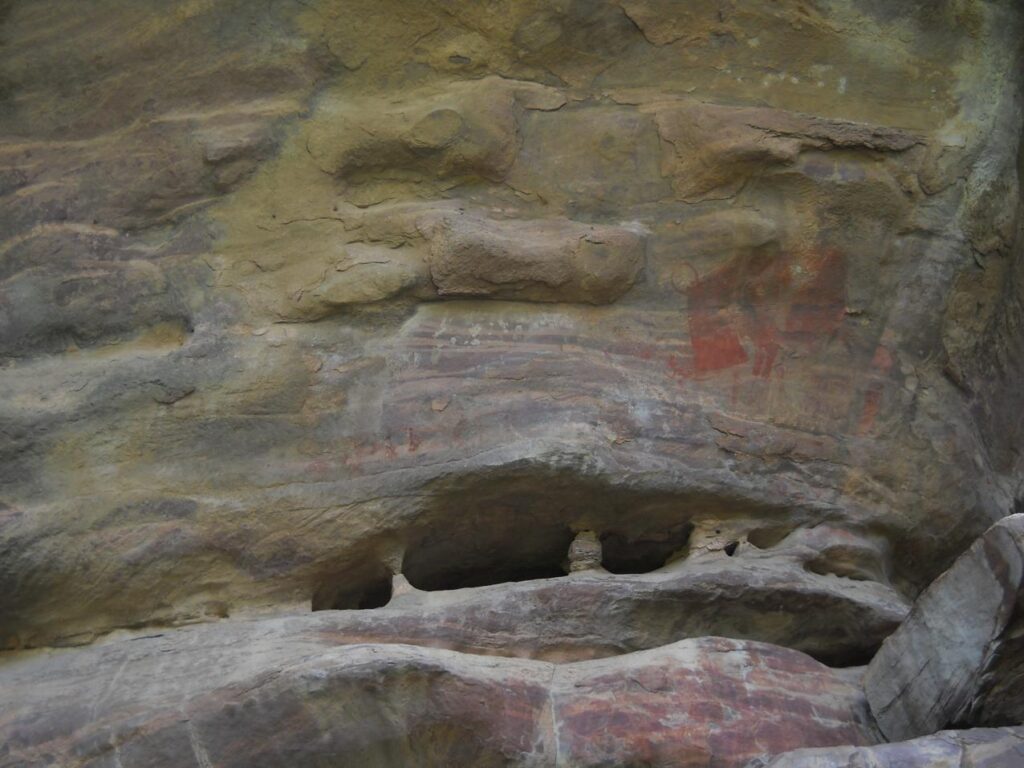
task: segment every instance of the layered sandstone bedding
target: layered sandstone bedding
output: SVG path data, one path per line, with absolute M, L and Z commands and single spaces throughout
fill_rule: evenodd
M 1024 505 L 1024 8 L 1015 0 L 171 0 L 5 0 L 0 18 L 0 766 L 977 766 L 1023 766 L 1021 522 Z

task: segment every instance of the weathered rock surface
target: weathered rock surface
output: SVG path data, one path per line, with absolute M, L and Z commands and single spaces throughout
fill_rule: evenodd
M 59 651 L 6 663 L 0 670 L 0 685 L 8 698 L 0 718 L 0 765 L 152 766 L 296 766 L 338 761 L 357 766 L 464 766 L 475 765 L 586 766 L 635 764 L 672 766 L 741 765 L 753 757 L 801 745 L 870 744 L 876 741 L 861 689 L 799 652 L 764 644 L 705 638 L 606 660 L 559 665 L 536 661 L 490 658 L 404 645 L 338 645 L 324 629 L 332 617 L 319 616 L 197 627 L 115 642 L 82 651 Z
M 340 578 L 326 582 L 314 599 L 314 609 L 350 608 L 330 622 L 335 639 L 346 642 L 386 642 L 391 639 L 471 652 L 559 660 L 588 659 L 653 648 L 680 640 L 710 634 L 764 641 L 795 648 L 827 662 L 846 666 L 866 662 L 884 638 L 898 626 L 909 608 L 897 594 L 870 581 L 856 581 L 839 590 L 834 576 L 810 573 L 799 560 L 800 548 L 793 547 L 788 557 L 759 551 L 745 541 L 732 555 L 746 564 L 741 574 L 722 550 L 685 559 L 646 575 L 583 571 L 564 577 L 445 591 L 421 591 L 399 576 L 392 593 L 376 578 L 355 589 L 350 581 Z M 375 595 L 386 607 L 365 608 Z M 820 621 L 821 614 L 831 617 L 827 626 Z
M 567 561 L 569 573 L 590 570 L 603 570 L 603 547 L 597 535 L 592 531 L 581 531 L 575 535 L 569 547 Z
M 714 198 L 733 198 L 750 177 L 773 168 L 792 165 L 802 153 L 811 150 L 857 149 L 878 152 L 905 152 L 923 142 L 912 133 L 888 127 L 832 120 L 779 110 L 722 106 L 698 102 L 670 101 L 643 106 L 654 114 L 659 135 L 665 143 L 662 164 L 664 174 L 673 179 L 673 186 L 680 199 L 691 203 Z
M 648 571 L 689 545 L 683 533 L 722 530 L 720 547 L 759 531 L 791 532 L 817 551 L 803 560 L 840 594 L 857 578 L 913 598 L 977 533 L 1014 508 L 1021 429 L 1015 384 L 1020 373 L 1019 8 L 1009 1 L 892 8 L 846 0 L 813 9 L 799 3 L 758 3 L 726 9 L 712 3 L 511 3 L 486 13 L 479 5 L 323 0 L 270 7 L 213 0 L 176 6 L 103 0 L 70 17 L 60 0 L 11 3 L 3 18 L 6 105 L 0 115 L 3 157 L 0 415 L 3 431 L 0 611 L 5 647 L 84 643 L 113 629 L 296 609 L 332 578 L 358 586 L 390 563 L 437 558 L 485 583 L 563 562 L 570 532 L 590 529 Z M 742 580 L 745 561 L 726 561 Z
M 868 747 L 854 747 L 802 749 L 770 759 L 757 758 L 749 763 L 747 768 L 1017 768 L 1024 764 L 1024 728 L 978 728 L 967 730 L 941 732 L 909 741 Z
M 484 297 L 547 301 L 582 302 L 597 304 L 611 303 L 631 288 L 642 266 L 645 241 L 641 232 L 619 227 L 580 225 L 565 221 L 507 222 L 470 217 L 460 213 L 455 216 L 445 218 L 434 235 L 429 259 L 430 277 L 440 296 Z
M 1021 508 L 1024 471 L 1024 208 L 1023 7 L 1015 0 L 750 0 L 311 0 L 259 3 L 242 0 L 10 0 L 0 3 L 0 646 L 1 720 L 12 724 L 8 763 L 241 764 L 324 765 L 348 748 L 356 763 L 482 764 L 549 760 L 544 707 L 560 707 L 566 762 L 712 765 L 866 734 L 834 728 L 834 674 L 801 657 L 791 677 L 826 681 L 823 699 L 785 707 L 723 682 L 704 713 L 662 691 L 658 667 L 685 693 L 704 654 L 657 649 L 703 635 L 775 643 L 837 665 L 864 664 L 921 591 L 992 523 Z M 98 656 L 193 622 L 168 648 L 168 677 L 152 655 Z M 1012 701 L 1011 654 L 993 658 L 985 705 Z M 261 621 L 295 622 L 329 634 L 305 641 L 284 633 L 260 651 Z M 246 687 L 281 678 L 280 694 L 233 721 Z M 653 660 L 637 686 L 618 677 L 636 650 Z M 504 702 L 499 724 L 477 705 L 477 693 Z M 387 659 L 354 677 L 345 658 Z M 589 669 L 576 694 L 550 685 Z M 380 652 L 330 647 L 367 639 Z M 176 710 L 202 709 L 190 731 Z M 216 669 L 252 648 L 235 672 Z
M 883 644 L 867 669 L 866 688 L 873 711 L 885 735 L 894 741 L 929 734 L 953 724 L 981 726 L 1018 724 L 1024 721 L 1024 595 L 1024 513 L 997 522 L 919 597 L 906 620 Z

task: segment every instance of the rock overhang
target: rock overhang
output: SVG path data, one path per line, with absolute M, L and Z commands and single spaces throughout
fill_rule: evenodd
M 865 661 L 914 596 L 988 523 L 1014 508 L 1019 470 L 1019 155 L 1018 11 L 1009 3 L 941 3 L 927 10 L 859 1 L 807 4 L 510 3 L 499 16 L 472 2 L 430 6 L 363 0 L 260 7 L 214 1 L 166 9 L 109 0 L 74 20 L 45 0 L 13 5 L 3 21 L 13 100 L 0 96 L 5 170 L 0 175 L 0 323 L 2 446 L 0 509 L 0 605 L 6 647 L 86 644 L 119 629 L 145 634 L 196 620 L 230 628 L 243 615 L 365 606 L 338 616 L 335 641 L 409 633 L 424 643 L 548 658 L 610 657 L 702 633 L 776 641 L 838 665 Z M 574 535 L 593 530 L 610 572 L 557 576 Z M 156 750 L 204 741 L 186 728 Z M 600 626 L 598 607 L 618 611 Z

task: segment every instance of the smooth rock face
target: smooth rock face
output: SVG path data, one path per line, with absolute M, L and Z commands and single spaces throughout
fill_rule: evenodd
M 1002 728 L 979 728 L 957 731 L 945 731 L 908 741 L 869 747 L 854 747 L 803 749 L 778 756 L 773 759 L 753 759 L 746 768 L 1018 768 L 1024 764 L 1024 728 L 1017 727 Z
M 802 653 L 769 645 L 713 638 L 683 641 L 656 650 L 597 661 L 562 665 L 505 658 L 498 659 L 405 645 L 338 645 L 325 633 L 311 630 L 330 619 L 308 616 L 294 619 L 223 623 L 21 660 L 0 668 L 0 684 L 7 700 L 0 721 L 0 765 L 159 766 L 206 765 L 247 767 L 341 764 L 367 766 L 586 766 L 619 765 L 704 766 L 712 754 L 719 765 L 740 765 L 757 756 L 805 745 L 871 744 L 876 740 L 861 689 Z
M 1024 630 L 1024 514 L 1009 516 L 992 527 L 919 597 L 906 620 L 884 643 L 868 667 L 865 683 L 872 710 L 884 734 L 894 741 L 932 733 L 951 724 L 982 726 L 1024 723 L 1024 689 L 1019 684 L 1024 676 L 1024 645 L 1020 639 Z
M 1024 474 L 1024 149 L 1024 7 L 1016 0 L 431 0 L 8 0 L 0 2 L 0 650 L 0 765 L 391 765 L 536 764 L 729 766 L 798 747 L 873 743 L 853 673 L 827 670 L 866 664 L 921 591 L 994 522 L 1020 509 Z M 1003 725 L 1017 709 L 1019 625 L 1010 618 L 966 718 Z M 971 605 L 989 618 L 1002 593 L 987 592 Z

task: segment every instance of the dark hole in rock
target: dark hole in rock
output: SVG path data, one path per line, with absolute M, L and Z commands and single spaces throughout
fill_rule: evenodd
M 410 583 L 418 589 L 426 591 L 439 591 L 484 586 L 495 584 L 553 578 L 564 576 L 565 571 L 560 564 L 550 563 L 533 563 L 518 567 L 509 563 L 501 563 L 494 566 L 453 570 L 423 578 L 410 579 Z
M 457 530 L 450 536 L 432 536 L 424 539 L 415 547 L 407 551 L 403 565 L 403 573 L 413 587 L 426 591 L 448 590 L 565 576 L 564 564 L 574 535 L 568 527 L 552 526 L 525 526 L 520 532 L 508 532 L 507 537 L 497 535 L 501 528 L 481 531 L 467 540 L 460 537 Z
M 392 596 L 392 575 L 384 570 L 374 570 L 373 572 L 355 577 L 332 579 L 325 582 L 314 594 L 312 604 L 312 611 L 329 610 L 373 609 L 388 605 Z
M 386 580 L 381 580 L 373 583 L 363 590 L 357 602 L 356 608 L 361 609 L 371 609 L 385 606 L 390 602 L 392 595 L 392 583 L 390 577 Z M 341 607 L 336 605 L 336 608 Z
M 627 533 L 615 531 L 606 532 L 601 537 L 603 553 L 602 565 L 608 571 L 619 574 L 638 573 L 647 573 L 663 567 L 671 556 L 685 547 L 693 529 L 692 524 L 686 523 L 671 528 L 662 535 L 631 538 Z
M 726 555 L 732 557 L 735 553 L 738 547 L 739 541 L 734 541 L 727 544 L 723 549 Z
M 401 570 L 412 587 L 429 592 L 564 576 L 568 568 L 568 551 L 576 531 L 596 531 L 603 542 L 602 566 L 613 573 L 645 573 L 662 567 L 676 552 L 684 551 L 693 528 L 691 518 L 696 514 L 727 518 L 735 515 L 777 517 L 781 510 L 761 507 L 735 499 L 697 492 L 684 494 L 631 487 L 618 487 L 570 470 L 553 471 L 548 467 L 526 462 L 465 476 L 449 476 L 434 484 L 414 524 L 401 532 L 404 554 Z
M 696 514 L 722 517 L 778 514 L 779 510 L 763 510 L 740 500 L 703 493 L 682 493 L 617 486 L 568 470 L 559 471 L 526 462 L 517 465 L 439 481 L 431 490 L 429 506 L 422 510 L 415 527 L 404 531 L 405 553 L 402 572 L 414 588 L 430 591 L 561 576 L 566 572 L 568 551 L 576 531 L 596 531 L 603 544 L 602 566 L 613 573 L 644 573 L 663 567 L 668 559 L 686 547 L 693 526 L 690 519 Z

